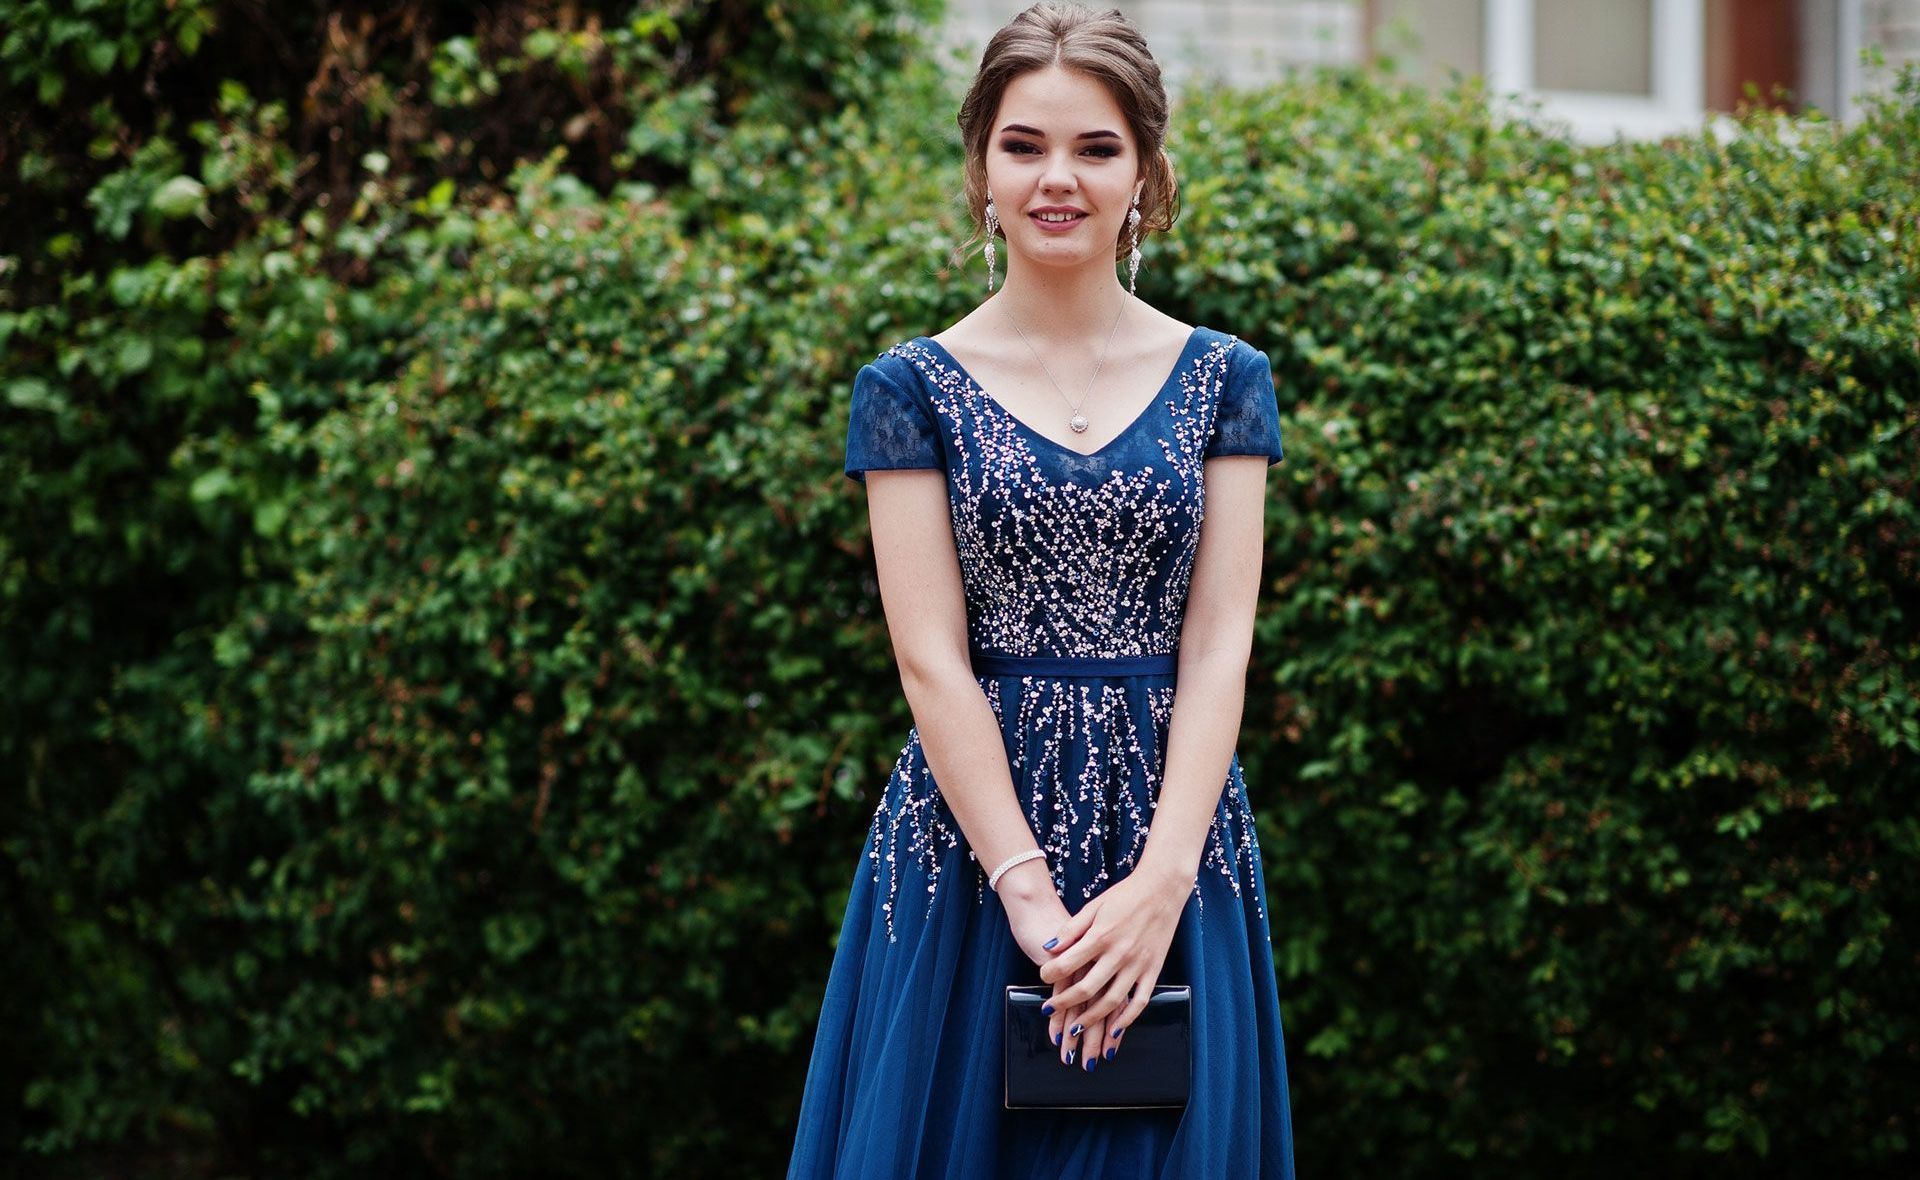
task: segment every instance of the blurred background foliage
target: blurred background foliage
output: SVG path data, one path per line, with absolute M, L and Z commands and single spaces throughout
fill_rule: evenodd
M 963 225 L 953 77 L 925 44 L 938 0 L 600 4 L 0 3 L 0 685 L 1 934 L 13 957 L 0 989 L 0 1123 L 16 1169 L 50 1175 L 770 1175 L 784 1166 L 820 992 L 865 824 L 910 720 L 891 665 L 858 487 L 839 474 L 851 373 L 893 341 L 950 323 L 985 294 L 981 268 L 945 269 Z M 1269 554 L 1241 755 L 1261 811 L 1302 1169 L 1333 1175 L 1902 1174 L 1920 1113 L 1917 983 L 1920 481 L 1920 75 L 1853 127 L 1754 111 L 1726 134 L 1583 149 L 1492 118 L 1473 82 L 1431 94 L 1344 70 L 1244 93 L 1199 86 L 1182 96 L 1171 149 L 1184 184 L 1182 224 L 1147 245 L 1141 293 L 1171 313 L 1243 335 L 1274 359 L 1289 454 L 1270 484 Z

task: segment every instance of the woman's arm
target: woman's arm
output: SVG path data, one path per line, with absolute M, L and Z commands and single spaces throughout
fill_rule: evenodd
M 1175 703 L 1170 725 L 1162 788 L 1140 867 L 1164 877 L 1183 894 L 1193 886 L 1211 826 L 1223 792 L 1241 726 L 1264 552 L 1265 487 L 1268 462 L 1260 456 L 1222 456 L 1206 461 L 1206 509 L 1181 636 Z
M 1240 726 L 1264 549 L 1266 459 L 1258 455 L 1220 455 L 1205 461 L 1206 507 L 1181 634 L 1177 684 L 1161 787 L 1142 858 L 1129 875 L 1105 890 L 1063 924 L 1052 960 L 1042 965 L 1041 980 L 1054 985 L 1051 1031 L 1060 1032 L 1063 1057 L 1070 1062 L 1083 1045 L 1089 1058 L 1118 1052 L 1118 1036 L 1139 1015 L 1150 998 L 1195 880 L 1214 816 L 1224 790 Z
M 1038 846 L 1017 801 L 1000 725 L 974 675 L 969 655 L 964 596 L 944 474 L 938 470 L 913 469 L 867 472 L 869 514 L 882 602 L 903 686 L 934 781 L 986 873 L 1010 857 Z M 997 889 L 1023 948 L 1037 964 L 1048 957 L 1038 946 L 1066 916 L 1043 857 L 1013 867 L 1000 877 Z

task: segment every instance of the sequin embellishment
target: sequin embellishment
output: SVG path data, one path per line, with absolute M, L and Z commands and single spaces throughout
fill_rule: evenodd
M 922 389 L 935 420 L 910 423 L 904 437 L 936 428 L 943 448 L 954 537 L 966 600 L 969 640 L 977 650 L 1027 657 L 1152 656 L 1176 651 L 1205 507 L 1204 459 L 1238 358 L 1260 355 L 1235 337 L 1200 328 L 1151 405 L 1117 438 L 1090 456 L 1033 436 L 929 339 L 897 343 L 874 362 L 898 390 Z M 1105 865 L 1131 868 L 1142 853 L 1159 793 L 1175 693 L 1172 676 L 1075 677 L 982 675 L 977 678 L 1001 726 L 1015 790 L 1062 897 L 1074 908 L 1112 883 Z M 905 877 L 923 879 L 929 916 L 943 876 L 959 870 L 984 903 L 988 868 L 969 858 L 963 836 L 935 783 L 915 729 L 910 731 L 871 822 L 864 853 L 874 882 L 884 884 L 883 910 L 891 943 Z M 1239 897 L 1258 896 L 1259 852 L 1253 816 L 1236 754 L 1210 828 L 1200 874 L 1218 873 Z

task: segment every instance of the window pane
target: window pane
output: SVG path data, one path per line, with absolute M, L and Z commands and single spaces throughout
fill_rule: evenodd
M 1399 58 L 1403 76 L 1412 81 L 1432 86 L 1446 85 L 1450 67 L 1469 75 L 1483 72 L 1483 0 L 1386 0 L 1378 6 L 1379 22 L 1375 35 L 1375 48 Z
M 1535 26 L 1534 67 L 1536 88 L 1546 90 L 1588 91 L 1651 97 L 1651 58 L 1652 0 L 1535 0 Z

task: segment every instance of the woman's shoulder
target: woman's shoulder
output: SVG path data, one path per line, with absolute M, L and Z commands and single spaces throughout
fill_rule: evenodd
M 961 388 L 963 373 L 952 355 L 938 338 L 925 335 L 898 338 L 874 356 L 870 363 L 885 376 L 907 390 L 932 402 L 940 389 Z
M 896 395 L 925 404 L 931 400 L 927 391 L 923 366 L 933 359 L 931 352 L 924 347 L 918 337 L 906 337 L 888 344 L 861 365 L 861 379 L 878 378 L 894 388 Z
M 1259 358 L 1264 358 L 1265 354 L 1256 344 L 1238 334 L 1226 330 L 1203 328 L 1202 331 L 1211 334 L 1215 346 L 1228 362 L 1228 367 L 1236 371 Z
M 1192 330 L 1192 363 L 1218 377 L 1226 377 L 1243 373 L 1253 359 L 1262 354 L 1256 347 L 1234 332 L 1198 323 Z

